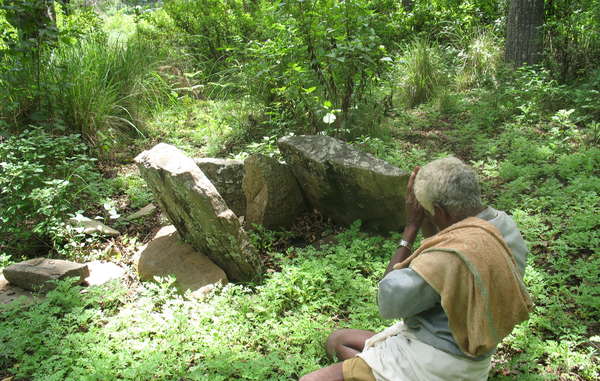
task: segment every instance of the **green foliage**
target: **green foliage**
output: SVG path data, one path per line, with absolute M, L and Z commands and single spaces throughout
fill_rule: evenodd
M 0 143 L 0 230 L 1 252 L 12 255 L 16 258 L 23 255 L 35 256 L 36 250 L 42 250 L 42 255 L 51 248 L 58 249 L 68 235 L 63 223 L 69 214 L 77 211 L 78 207 L 95 198 L 101 193 L 99 186 L 101 179 L 95 168 L 94 160 L 88 156 L 86 147 L 78 135 L 54 136 L 38 127 L 30 127 L 29 129 Z
M 119 175 L 110 181 L 111 185 L 115 188 L 115 191 L 124 193 L 127 197 L 129 201 L 129 207 L 133 209 L 138 209 L 143 207 L 150 203 L 153 199 L 153 195 L 151 191 L 147 186 L 146 182 L 136 173 L 127 173 L 129 174 Z
M 6 56 L 0 71 L 0 123 L 12 131 L 18 131 L 31 120 L 40 125 L 61 121 L 70 133 L 78 133 L 105 152 L 114 144 L 117 135 L 134 136 L 141 133 L 140 115 L 148 109 L 169 99 L 169 85 L 155 72 L 165 55 L 165 50 L 150 42 L 131 38 L 124 42 L 110 41 L 102 30 L 99 16 L 90 9 L 81 9 L 65 14 L 57 7 L 57 33 L 51 44 L 36 40 L 41 45 L 36 48 L 34 59 L 19 53 L 18 45 Z M 23 16 L 23 22 L 14 22 L 22 40 L 28 33 L 27 17 Z
M 164 9 L 171 18 L 177 28 L 181 31 L 180 42 L 186 46 L 204 72 L 203 76 L 210 76 L 224 70 L 233 54 L 237 54 L 243 43 L 244 39 L 251 38 L 258 24 L 252 19 L 250 11 L 256 9 L 256 2 L 247 3 L 240 0 L 168 0 L 165 4 Z
M 97 379 L 119 379 L 182 378 L 197 380 L 283 380 L 294 379 L 326 362 L 323 344 L 328 334 L 335 327 L 358 326 L 369 329 L 380 329 L 384 325 L 378 320 L 375 302 L 375 285 L 382 273 L 388 253 L 394 249 L 395 242 L 360 235 L 357 226 L 339 236 L 340 244 L 326 247 L 319 251 L 309 248 L 288 253 L 280 259 L 281 271 L 268 275 L 264 283 L 251 288 L 240 285 L 229 285 L 200 301 L 180 296 L 171 286 L 173 279 L 162 279 L 139 288 L 137 298 L 127 300 L 124 296 L 126 289 L 113 284 L 100 288 L 92 288 L 82 294 L 79 287 L 70 287 L 69 282 L 63 282 L 43 302 L 24 308 L 9 304 L 0 316 L 0 359 L 3 369 L 9 369 L 19 378 L 44 379 L 79 379 L 92 371 Z
M 600 59 L 600 5 L 597 1 L 591 0 L 570 1 L 566 0 L 557 0 L 549 3 L 545 8 L 546 21 L 544 26 L 545 38 L 545 57 L 544 64 L 559 78 L 563 80 L 575 79 L 597 68 L 597 63 Z

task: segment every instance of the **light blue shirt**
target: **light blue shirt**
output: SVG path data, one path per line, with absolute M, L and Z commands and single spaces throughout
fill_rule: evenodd
M 378 303 L 381 316 L 385 319 L 392 319 L 403 318 L 406 325 L 417 339 L 440 350 L 463 357 L 467 357 L 459 348 L 450 331 L 447 316 L 442 308 L 439 294 L 418 274 L 410 268 L 391 271 L 379 282 Z M 488 207 L 476 216 L 493 224 L 501 233 L 507 245 L 511 249 L 516 262 L 519 275 L 523 278 L 528 251 L 527 247 L 513 219 L 504 212 Z M 491 355 L 494 351 L 480 357 L 481 360 Z

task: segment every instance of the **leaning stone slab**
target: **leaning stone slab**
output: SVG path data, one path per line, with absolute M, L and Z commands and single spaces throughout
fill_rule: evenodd
M 193 160 L 214 185 L 229 207 L 237 216 L 245 215 L 246 209 L 246 200 L 242 188 L 242 184 L 244 172 L 244 163 L 239 160 L 215 158 L 197 158 Z
M 85 234 L 95 234 L 112 236 L 116 236 L 120 235 L 120 232 L 100 222 L 101 221 L 94 220 L 84 216 L 79 215 L 70 219 L 69 218 L 69 222 L 75 229 L 79 230 Z
M 175 227 L 171 225 L 160 229 L 152 240 L 142 248 L 135 259 L 135 265 L 141 280 L 152 280 L 154 276 L 165 276 L 170 275 L 175 276 L 177 285 L 180 289 L 195 292 L 201 292 L 217 283 L 228 284 L 227 276 L 224 271 L 216 265 L 210 259 L 182 241 L 179 236 Z
M 369 154 L 357 150 L 350 145 L 334 138 L 320 135 L 318 136 L 290 136 L 279 139 L 278 145 L 287 162 L 291 167 L 307 199 L 312 206 L 338 223 L 349 224 L 358 219 L 362 219 L 364 228 L 381 232 L 398 231 L 405 223 L 404 200 L 409 174 L 390 164 Z
M 180 150 L 173 146 L 161 143 L 137 156 L 135 160 L 142 176 L 148 184 L 161 208 L 168 216 L 184 241 L 190 244 L 194 249 L 205 254 L 226 272 L 229 279 L 239 281 L 251 280 L 261 273 L 262 267 L 257 251 L 251 244 L 236 215 L 229 208 L 215 187 L 195 163 Z
M 250 155 L 244 162 L 245 172 L 243 180 L 243 188 L 246 198 L 246 221 L 250 224 L 259 224 L 268 228 L 289 227 L 295 219 L 305 208 L 305 202 L 299 186 L 290 168 L 274 159 L 263 155 Z
M 14 264 L 5 268 L 3 274 L 7 281 L 11 284 L 27 290 L 39 290 L 46 291 L 51 289 L 55 286 L 48 281 L 62 279 L 68 277 L 79 277 L 82 282 L 89 274 L 88 265 L 62 260 L 39 258 L 29 260 Z

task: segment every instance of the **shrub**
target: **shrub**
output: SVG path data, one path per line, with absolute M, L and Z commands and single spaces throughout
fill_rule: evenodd
M 21 134 L 11 137 L 0 143 L 0 243 L 0 251 L 15 256 L 27 255 L 32 256 L 36 255 L 35 249 L 46 251 L 58 248 L 64 241 L 66 234 L 63 223 L 69 213 L 74 212 L 88 200 L 98 197 L 101 178 L 95 169 L 94 160 L 86 154 L 86 148 L 78 135 L 54 136 L 39 127 L 30 127 Z

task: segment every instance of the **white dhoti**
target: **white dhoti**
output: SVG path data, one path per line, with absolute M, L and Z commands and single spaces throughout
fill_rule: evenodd
M 401 321 L 367 340 L 363 352 L 357 355 L 369 365 L 377 381 L 483 381 L 487 380 L 491 364 L 491 357 L 476 361 L 466 358 L 456 356 L 440 350 L 417 340 Z

